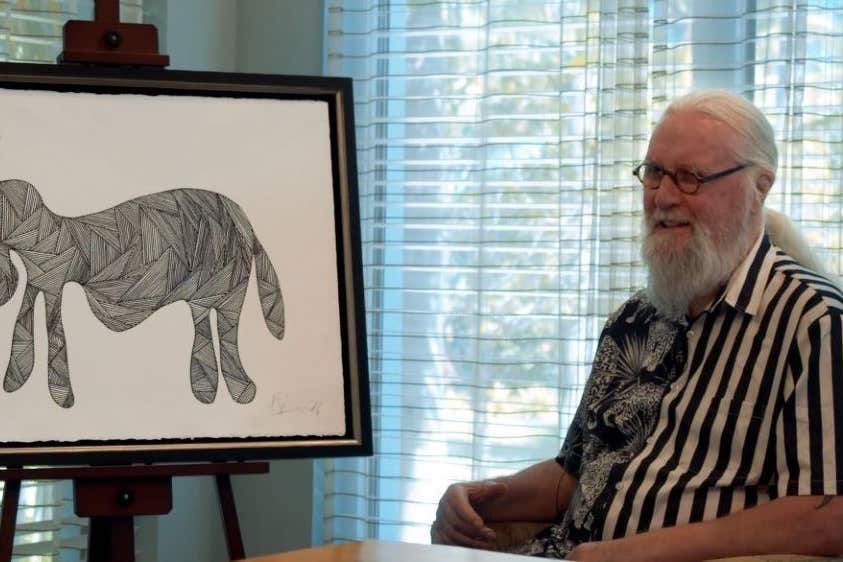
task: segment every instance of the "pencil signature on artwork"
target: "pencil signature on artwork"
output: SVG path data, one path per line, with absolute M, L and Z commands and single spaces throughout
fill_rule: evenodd
M 271 406 L 272 414 L 281 415 L 292 413 L 303 413 L 318 416 L 321 414 L 322 402 L 318 400 L 297 404 L 291 404 L 288 397 L 285 393 L 275 392 L 272 397 Z
M 34 186 L 22 180 L 0 181 L 0 305 L 7 303 L 15 292 L 19 275 L 9 256 L 12 249 L 21 257 L 28 278 L 14 330 L 9 361 L 4 380 L 4 389 L 10 393 L 21 387 L 31 375 L 34 360 L 33 307 L 38 293 L 44 293 L 48 342 L 48 389 L 54 401 L 65 409 L 74 405 L 61 314 L 62 289 L 68 281 L 81 284 L 93 313 L 108 329 L 121 332 L 139 324 L 157 310 L 177 301 L 186 301 L 193 315 L 194 335 L 190 365 L 190 381 L 194 396 L 203 404 L 215 401 L 218 383 L 218 371 L 209 316 L 211 309 L 216 310 L 220 368 L 231 397 L 238 403 L 250 403 L 258 390 L 241 365 L 237 342 L 238 325 L 252 266 L 254 260 L 261 307 L 269 331 L 280 340 L 284 334 L 284 306 L 277 276 L 244 211 L 230 199 L 217 193 L 196 189 L 176 189 L 139 197 L 99 212 L 79 217 L 63 217 L 48 210 Z

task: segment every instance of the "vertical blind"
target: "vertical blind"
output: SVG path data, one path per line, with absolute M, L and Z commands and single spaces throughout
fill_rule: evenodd
M 426 542 L 438 499 L 450 482 L 507 474 L 555 454 L 576 408 L 603 322 L 646 278 L 639 258 L 640 190 L 630 171 L 643 156 L 651 127 L 670 99 L 694 89 L 718 86 L 742 94 L 760 106 L 775 125 L 781 154 L 779 178 L 767 203 L 794 218 L 831 272 L 840 273 L 843 135 L 843 8 L 840 1 L 720 0 L 693 2 L 670 0 L 328 0 L 327 74 L 353 77 L 355 106 L 375 457 L 324 462 L 324 542 L 369 538 Z
M 67 482 L 47 480 L 43 481 L 26 481 L 22 483 L 13 556 L 17 562 L 38 562 L 79 560 L 87 547 L 84 532 L 87 528 L 87 520 L 72 516 L 72 492 Z M 54 63 L 62 48 L 62 28 L 67 19 L 93 19 L 93 0 L 0 0 L 0 62 Z M 143 22 L 143 0 L 120 0 L 121 20 L 125 22 Z

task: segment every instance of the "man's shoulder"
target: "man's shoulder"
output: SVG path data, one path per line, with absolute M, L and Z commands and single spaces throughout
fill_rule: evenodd
M 642 316 L 648 318 L 655 317 L 657 313 L 655 308 L 647 297 L 647 293 L 645 289 L 641 289 L 635 293 L 609 315 L 606 322 L 606 326 L 611 326 L 616 324 L 620 321 L 625 321 L 631 317 Z
M 773 298 L 783 290 L 791 294 L 798 294 L 805 304 L 805 308 L 814 309 L 815 314 L 824 314 L 843 315 L 843 293 L 838 281 L 824 274 L 817 272 L 802 265 L 795 259 L 774 245 L 771 249 L 773 256 L 773 263 L 766 291 L 768 298 Z

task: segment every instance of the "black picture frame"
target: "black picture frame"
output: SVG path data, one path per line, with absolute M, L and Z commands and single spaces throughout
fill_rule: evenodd
M 0 441 L 0 465 L 59 465 L 101 463 L 122 464 L 158 462 L 239 461 L 263 459 L 372 455 L 372 438 L 367 361 L 360 227 L 353 111 L 352 82 L 347 78 L 178 71 L 155 69 L 0 63 L 0 90 L 154 96 L 186 96 L 190 98 L 231 99 L 307 100 L 325 102 L 330 126 L 331 174 L 333 189 L 339 331 L 341 336 L 342 364 L 342 391 L 346 432 L 334 435 L 297 435 L 217 437 L 166 437 L 154 439 L 102 439 L 18 441 L 14 440 Z

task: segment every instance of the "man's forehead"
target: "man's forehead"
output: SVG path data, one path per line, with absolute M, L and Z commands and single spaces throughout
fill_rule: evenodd
M 734 157 L 739 139 L 737 132 L 729 125 L 710 115 L 697 111 L 676 111 L 668 114 L 661 119 L 655 127 L 651 136 L 647 154 L 648 159 L 665 159 L 687 163 L 706 163 L 710 160 L 715 162 Z

